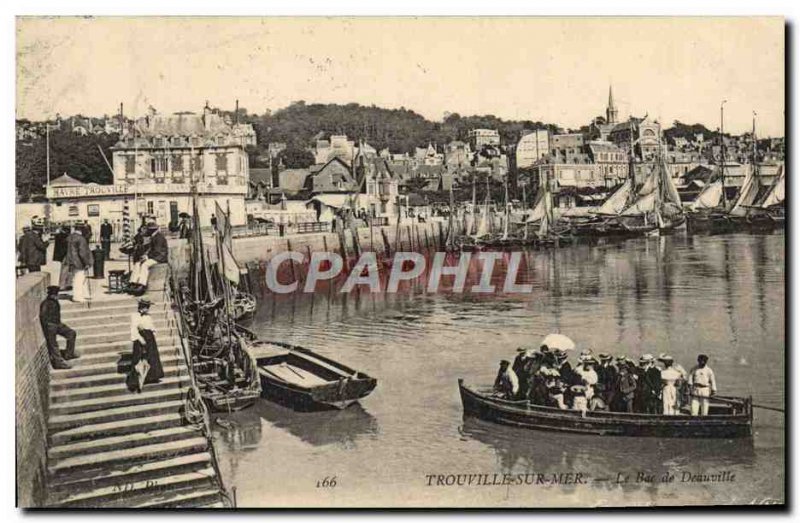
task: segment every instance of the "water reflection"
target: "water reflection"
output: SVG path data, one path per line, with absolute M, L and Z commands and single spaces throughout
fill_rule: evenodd
M 355 404 L 344 410 L 337 410 L 313 412 L 298 412 L 286 407 L 267 401 L 260 401 L 251 411 L 275 427 L 286 431 L 306 443 L 316 446 L 322 446 L 335 445 L 342 448 L 354 448 L 358 439 L 376 436 L 379 431 L 377 420 L 359 404 Z
M 639 471 L 659 476 L 667 472 L 675 473 L 719 470 L 749 464 L 754 456 L 753 440 L 749 438 L 723 440 L 664 438 L 603 437 L 529 430 L 500 425 L 466 416 L 459 430 L 462 437 L 480 442 L 493 450 L 497 459 L 498 471 L 505 473 L 533 473 L 556 474 L 572 471 L 582 472 L 592 478 L 592 488 L 618 488 L 614 481 L 618 473 L 637 475 Z M 632 490 L 647 488 L 647 484 L 631 482 L 621 488 Z
M 780 413 L 756 411 L 753 440 L 720 441 L 599 438 L 522 430 L 463 418 L 455 381 L 461 376 L 473 383 L 492 383 L 499 359 L 513 358 L 516 347 L 536 345 L 543 335 L 557 330 L 571 336 L 579 346 L 638 358 L 641 354 L 667 352 L 688 369 L 701 351 L 709 355 L 722 394 L 749 396 L 759 403 L 780 407 L 784 404 L 785 355 L 784 278 L 785 238 L 781 235 L 743 235 L 683 236 L 598 243 L 524 252 L 517 283 L 532 283 L 532 294 L 427 293 L 425 277 L 404 284 L 398 294 L 370 293 L 364 288 L 345 296 L 333 285 L 319 285 L 315 294 L 276 295 L 263 292 L 251 327 L 260 337 L 301 345 L 377 377 L 379 385 L 361 404 L 340 412 L 300 413 L 263 401 L 240 415 L 266 434 L 263 439 L 214 429 L 226 444 L 220 445 L 220 460 L 236 470 L 229 476 L 244 498 L 260 500 L 265 487 L 276 497 L 295 493 L 306 484 L 285 485 L 286 466 L 296 472 L 298 478 L 315 477 L 323 467 L 380 488 L 382 498 L 395 505 L 407 504 L 411 481 L 433 471 L 519 472 L 554 472 L 587 471 L 595 477 L 642 468 L 655 473 L 671 468 L 692 470 L 730 468 L 745 479 L 731 486 L 693 487 L 691 493 L 676 487 L 632 485 L 609 492 L 603 482 L 579 494 L 584 503 L 662 503 L 669 495 L 676 504 L 691 494 L 706 504 L 781 495 L 784 464 L 784 419 Z M 502 286 L 507 259 L 499 260 L 491 283 Z M 505 502 L 484 492 L 486 504 Z M 452 289 L 453 278 L 442 280 L 442 289 Z M 530 502 L 547 506 L 549 495 Z M 467 285 L 477 282 L 473 271 Z

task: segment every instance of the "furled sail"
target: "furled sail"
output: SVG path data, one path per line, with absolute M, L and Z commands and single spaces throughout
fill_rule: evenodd
M 747 170 L 744 182 L 734 205 L 731 209 L 730 214 L 734 216 L 745 216 L 747 213 L 747 207 L 753 206 L 758 195 L 760 182 L 758 178 L 755 174 L 751 164 L 747 164 L 746 168 Z
M 720 179 L 706 185 L 698 195 L 695 200 L 691 205 L 691 209 L 695 211 L 719 207 L 722 196 L 722 180 Z
M 674 204 L 676 206 L 680 208 L 681 204 L 680 196 L 669 172 L 667 168 L 665 160 L 662 158 L 659 163 L 658 174 L 657 174 L 660 178 L 658 186 L 660 191 L 660 199 L 662 203 Z
M 537 195 L 536 201 L 532 210 L 528 217 L 528 221 L 533 222 L 540 220 L 544 216 L 545 210 L 545 205 L 544 190 L 540 190 Z
M 628 201 L 632 188 L 632 184 L 630 180 L 627 180 L 613 193 L 593 212 L 597 214 L 618 214 L 623 211 Z
M 765 208 L 783 203 L 785 196 L 785 171 L 781 165 L 779 175 L 768 192 L 764 200 L 761 204 L 761 207 Z
M 624 216 L 632 216 L 639 215 L 651 212 L 655 209 L 657 196 L 657 191 L 654 191 L 641 197 L 628 207 L 620 214 Z
M 476 232 L 474 237 L 481 237 L 485 236 L 488 232 L 488 210 L 485 206 L 480 209 L 480 215 Z

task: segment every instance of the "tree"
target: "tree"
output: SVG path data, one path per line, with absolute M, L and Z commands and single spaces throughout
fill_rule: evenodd
M 113 182 L 113 175 L 103 159 L 104 153 L 108 159 L 112 158 L 110 149 L 118 140 L 117 134 L 80 136 L 68 130 L 50 130 L 50 165 L 51 179 L 55 179 L 65 173 L 85 183 L 109 184 Z M 40 136 L 29 142 L 16 142 L 16 186 L 21 199 L 26 200 L 34 195 L 43 193 L 47 180 L 47 153 L 46 136 Z M 102 155 L 98 146 L 103 150 Z
M 279 153 L 278 157 L 283 163 L 286 168 L 307 168 L 315 163 L 315 157 L 306 149 L 294 146 L 288 147 Z

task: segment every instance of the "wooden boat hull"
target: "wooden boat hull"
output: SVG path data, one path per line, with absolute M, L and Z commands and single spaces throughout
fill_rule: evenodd
M 490 397 L 486 392 L 473 389 L 464 385 L 463 380 L 459 380 L 459 389 L 465 416 L 471 416 L 501 424 L 536 430 L 577 433 L 607 436 L 659 437 L 668 438 L 739 438 L 752 436 L 752 407 L 749 399 L 741 400 L 740 408 L 736 409 L 730 414 L 718 414 L 713 410 L 708 416 L 702 417 L 683 415 L 670 416 L 608 412 L 588 412 L 584 416 L 578 411 L 531 405 L 526 401 L 507 401 Z
M 335 409 L 342 410 L 356 403 L 362 398 L 370 394 L 377 384 L 376 379 L 362 380 L 352 380 L 346 383 L 343 389 L 336 383 L 325 387 L 307 388 L 296 387 L 283 381 L 269 378 L 262 375 L 262 397 L 299 411 L 310 411 Z
M 376 388 L 377 380 L 362 372 L 357 371 L 305 348 L 276 342 L 253 342 L 249 348 L 257 362 L 262 388 L 262 397 L 294 409 L 303 411 L 333 409 L 344 409 L 370 394 Z
M 697 213 L 690 213 L 687 217 L 687 229 L 689 233 L 697 233 L 718 234 L 732 232 L 734 228 L 732 223 L 726 214 L 717 212 L 718 213 L 695 212 Z

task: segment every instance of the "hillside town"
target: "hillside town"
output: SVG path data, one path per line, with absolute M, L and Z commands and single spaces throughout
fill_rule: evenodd
M 201 221 L 209 221 L 215 202 L 228 211 L 234 225 L 328 221 L 351 193 L 361 193 L 360 205 L 369 216 L 386 222 L 416 206 L 425 208 L 446 203 L 452 190 L 457 200 L 467 201 L 476 180 L 481 196 L 487 188 L 498 200 L 505 185 L 515 206 L 530 205 L 542 179 L 552 180 L 553 204 L 557 210 L 596 206 L 633 173 L 633 180 L 641 181 L 653 164 L 663 141 L 666 165 L 683 202 L 690 205 L 714 175 L 715 167 L 725 162 L 726 190 L 734 193 L 743 182 L 747 165 L 755 149 L 764 185 L 771 183 L 784 159 L 784 139 L 759 137 L 754 149 L 753 134 L 731 135 L 714 131 L 676 134 L 648 115 L 621 117 L 610 86 L 604 116 L 597 117 L 579 130 L 523 129 L 515 142 L 503 139 L 497 129 L 471 128 L 463 139 L 442 143 L 421 143 L 411 152 L 375 148 L 365 137 L 319 131 L 303 152 L 314 162 L 305 166 L 287 165 L 286 142 L 271 142 L 257 147 L 257 134 L 252 123 L 239 122 L 239 109 L 230 114 L 207 105 L 201 111 L 161 115 L 151 106 L 146 115 L 134 118 L 125 115 L 121 103 L 117 115 L 98 118 L 57 116 L 53 122 L 17 122 L 17 148 L 60 131 L 85 139 L 100 137 L 113 140 L 108 159 L 101 149 L 95 156 L 100 169 L 111 171 L 111 183 L 83 182 L 71 171 L 50 173 L 41 194 L 20 202 L 18 232 L 31 215 L 60 223 L 85 221 L 99 229 L 100 217 L 110 219 L 116 233 L 122 233 L 123 216 L 156 216 L 160 224 L 177 223 L 179 214 L 189 211 L 192 189 L 202 194 Z

